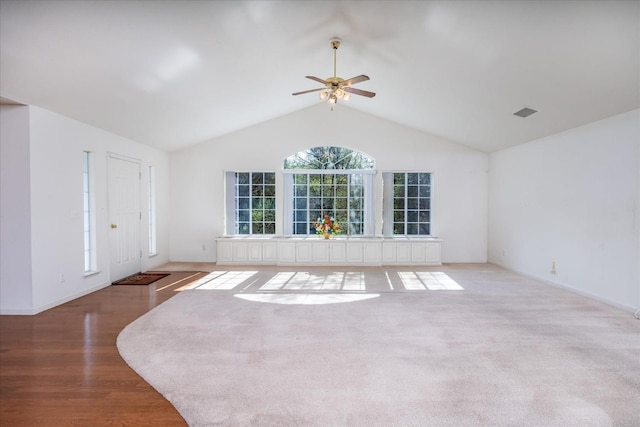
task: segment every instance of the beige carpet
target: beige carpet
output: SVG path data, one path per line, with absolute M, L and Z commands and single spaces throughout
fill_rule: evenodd
M 118 337 L 118 349 L 128 364 L 177 407 L 190 426 L 640 426 L 640 323 L 632 314 L 580 296 L 530 280 L 490 265 L 461 265 L 416 270 L 374 268 L 352 271 L 348 269 L 250 270 L 216 271 L 129 325 Z

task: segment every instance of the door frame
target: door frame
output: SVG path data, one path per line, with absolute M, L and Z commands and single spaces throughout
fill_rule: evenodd
M 143 263 L 142 260 L 142 245 L 143 241 L 142 230 L 142 160 L 137 158 L 132 157 L 112 152 L 107 152 L 107 216 L 108 222 L 107 226 L 109 249 L 109 277 L 111 282 L 118 280 L 141 271 Z M 137 226 L 138 237 L 136 243 L 140 255 L 135 257 L 137 261 L 134 268 L 128 271 L 124 276 L 114 268 L 114 264 L 115 260 L 113 258 L 114 250 L 113 246 L 115 242 L 111 232 L 111 224 L 113 224 L 112 211 L 113 204 L 111 182 L 113 170 L 111 169 L 113 160 L 124 161 L 138 165 L 138 177 L 137 186 L 138 198 L 136 202 L 139 212 L 139 219 Z

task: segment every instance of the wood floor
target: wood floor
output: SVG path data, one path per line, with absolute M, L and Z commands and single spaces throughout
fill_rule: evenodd
M 186 424 L 174 407 L 132 370 L 121 358 L 116 347 L 116 338 L 124 327 L 151 309 L 175 295 L 181 287 L 205 274 L 175 273 L 147 286 L 112 286 L 34 316 L 0 316 L 0 426 L 11 426 L 185 426 Z

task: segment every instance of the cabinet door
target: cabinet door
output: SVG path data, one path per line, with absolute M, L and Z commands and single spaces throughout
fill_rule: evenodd
M 427 244 L 427 263 L 432 264 L 441 265 L 441 246 L 440 242 L 433 242 Z
M 262 260 L 262 242 L 247 242 L 247 261 L 254 263 L 260 263 Z
M 330 242 L 330 262 L 335 263 L 346 263 L 346 243 L 342 242 Z
M 364 242 L 363 245 L 363 261 L 367 264 L 380 265 L 381 262 L 380 257 L 381 245 L 377 242 Z
M 347 245 L 347 263 L 363 263 L 363 250 L 362 243 L 357 243 L 353 242 Z
M 312 264 L 313 262 L 312 243 L 296 243 L 296 257 L 295 259 L 296 263 Z
M 398 242 L 396 246 L 396 263 L 407 265 L 411 263 L 411 247 L 410 243 L 406 242 Z
M 427 255 L 426 247 L 426 243 L 422 242 L 413 242 L 411 245 L 411 262 L 417 264 L 422 264 L 426 263 Z
M 396 264 L 396 242 L 382 242 L 382 260 L 383 264 Z
M 279 242 L 278 245 L 277 258 L 278 256 L 278 263 L 291 264 L 296 263 L 296 246 L 295 242 L 286 241 L 284 242 Z
M 274 242 L 262 242 L 262 261 L 266 263 L 276 263 L 277 259 L 277 244 Z
M 247 243 L 245 242 L 235 242 L 234 246 L 233 255 L 233 261 L 236 262 L 247 262 L 248 256 L 248 252 Z
M 233 261 L 233 242 L 229 241 L 217 241 L 217 263 L 229 263 Z
M 327 241 L 323 241 L 321 242 L 315 242 L 313 245 L 313 259 L 314 263 L 330 263 L 330 243 Z

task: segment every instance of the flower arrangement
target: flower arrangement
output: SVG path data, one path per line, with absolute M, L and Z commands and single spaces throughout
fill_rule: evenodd
M 315 226 L 316 234 L 328 236 L 330 234 L 337 234 L 341 232 L 341 228 L 339 223 L 333 218 L 326 214 L 322 217 L 317 219 L 317 220 L 314 224 Z

